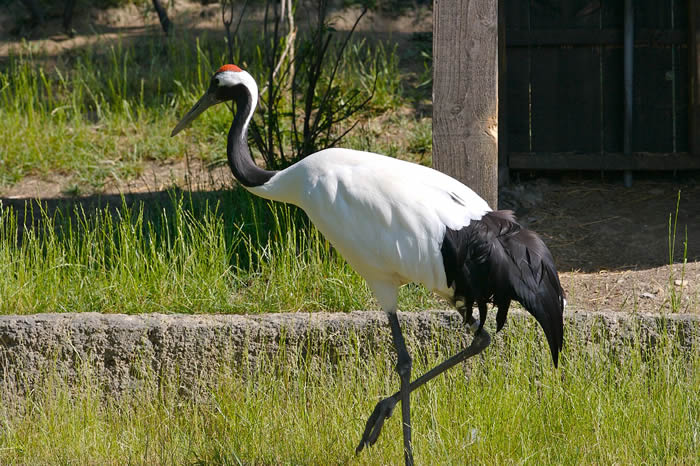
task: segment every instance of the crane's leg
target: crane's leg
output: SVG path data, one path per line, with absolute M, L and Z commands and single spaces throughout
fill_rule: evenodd
M 473 317 L 473 309 L 474 299 L 470 297 L 456 300 L 456 307 L 458 312 L 461 316 L 464 323 L 467 327 L 471 333 L 475 333 L 478 328 L 481 327 L 481 321 Z
M 396 312 L 393 312 L 388 312 L 388 317 L 391 328 L 393 341 L 397 355 L 397 361 L 396 370 L 400 378 L 400 389 L 397 393 L 402 403 L 402 420 L 404 447 L 405 466 L 413 466 L 413 458 L 411 440 L 410 399 L 410 380 L 412 364 L 412 360 L 407 350 Z
M 413 391 L 440 374 L 459 363 L 469 358 L 478 354 L 486 348 L 490 343 L 491 339 L 489 334 L 482 327 L 475 335 L 469 347 L 441 363 L 412 382 L 409 387 L 409 391 Z M 367 422 L 366 427 L 359 445 L 356 449 L 357 454 L 367 445 L 370 446 L 375 443 L 381 431 L 381 429 L 386 418 L 390 417 L 397 402 L 401 400 L 403 405 L 403 393 L 399 391 L 379 402 Z
M 397 353 L 397 361 L 396 370 L 400 378 L 400 390 L 395 394 L 396 402 L 383 404 L 386 410 L 382 411 L 382 415 L 372 415 L 377 420 L 373 428 L 368 421 L 363 440 L 357 449 L 358 453 L 364 445 L 368 430 L 376 431 L 377 437 L 386 418 L 390 416 L 398 400 L 402 400 L 402 425 L 404 444 L 404 458 L 407 466 L 413 466 L 413 459 L 411 439 L 410 402 L 411 383 L 410 383 L 412 360 L 408 352 L 398 319 L 397 312 L 398 284 L 390 281 L 368 280 L 369 285 L 382 308 L 387 314 L 391 329 L 394 346 Z M 376 441 L 376 436 L 372 442 Z

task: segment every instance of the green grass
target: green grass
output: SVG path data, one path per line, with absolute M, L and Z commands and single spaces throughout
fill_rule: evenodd
M 196 37 L 185 30 L 168 38 L 158 36 L 138 37 L 138 45 L 130 38 L 115 40 L 98 39 L 95 43 L 54 56 L 35 50 L 28 43 L 0 64 L 0 159 L 0 187 L 15 183 L 28 175 L 49 176 L 56 171 L 71 176 L 75 191 L 99 191 L 109 179 L 123 180 L 137 177 L 146 162 L 182 158 L 187 153 L 206 162 L 223 158 L 225 154 L 225 135 L 231 120 L 230 111 L 223 105 L 204 114 L 184 137 L 170 138 L 170 131 L 178 120 L 204 92 L 212 72 L 227 61 L 225 43 L 220 36 L 202 34 Z M 353 41 L 336 76 L 336 84 L 345 89 L 358 88 L 363 95 L 371 92 L 376 71 L 378 75 L 374 98 L 370 104 L 357 115 L 360 119 L 401 106 L 404 100 L 396 48 L 381 43 L 370 45 L 364 41 Z M 234 60 L 257 77 L 261 78 L 262 60 L 254 40 L 236 41 Z
M 0 116 L 4 123 L 0 129 L 0 184 L 13 183 L 29 174 L 46 175 L 54 171 L 69 173 L 98 185 L 111 175 L 129 179 L 144 160 L 160 160 L 183 156 L 188 145 L 205 142 L 200 155 L 205 160 L 223 147 L 223 138 L 211 138 L 221 133 L 230 114 L 223 108 L 205 115 L 202 123 L 185 138 L 170 138 L 169 133 L 176 121 L 205 89 L 211 72 L 222 62 L 224 52 L 219 42 L 211 40 L 194 41 L 190 36 L 169 39 L 142 39 L 138 46 L 120 41 L 93 45 L 58 57 L 55 69 L 50 65 L 54 58 L 27 49 L 19 55 L 10 56 L 0 69 Z
M 427 166 L 432 166 L 432 121 L 428 118 L 417 119 L 413 116 L 401 115 L 392 115 L 388 118 L 381 116 L 374 118 L 370 118 L 357 127 L 345 140 L 344 147 L 351 147 L 358 150 L 364 150 L 402 159 Z
M 4 464 L 128 464 L 398 464 L 402 462 L 399 410 L 387 422 L 377 445 L 355 457 L 353 453 L 366 419 L 379 398 L 395 391 L 398 384 L 388 348 L 361 348 L 356 341 L 351 352 L 333 364 L 327 351 L 284 365 L 279 362 L 288 358 L 271 356 L 254 369 L 233 364 L 211 382 L 209 391 L 197 398 L 179 395 L 176 384 L 142 389 L 124 397 L 106 397 L 88 373 L 77 383 L 70 384 L 51 374 L 24 399 L 0 395 L 0 462 Z M 592 343 L 569 332 L 560 370 L 553 369 L 538 327 L 511 322 L 485 354 L 451 370 L 415 393 L 412 399 L 415 454 L 419 464 L 697 464 L 700 447 L 700 351 L 679 349 L 677 341 L 662 336 L 652 351 L 637 341 L 609 343 L 605 338 Z M 434 340 L 430 348 L 415 349 L 414 372 L 419 373 L 456 350 L 456 337 L 447 332 Z
M 337 255 L 298 209 L 257 199 L 240 188 L 227 192 L 197 193 L 173 193 L 149 201 L 84 210 L 79 207 L 49 210 L 45 204 L 26 204 L 26 212 L 0 206 L 0 314 L 25 314 L 45 312 L 121 312 L 247 313 L 326 310 L 347 311 L 376 306 L 364 281 Z M 401 302 L 402 309 L 417 309 L 437 305 L 436 299 L 422 287 L 412 286 L 404 289 Z M 17 222 L 24 217 L 27 228 Z
M 381 112 L 390 111 L 404 104 L 398 53 L 396 44 L 392 47 L 381 42 L 377 42 L 374 46 L 370 46 L 365 39 L 351 43 L 345 63 L 341 70 L 341 79 L 346 83 L 364 89 L 368 94 L 375 90 L 371 103 L 371 109 L 375 112 Z

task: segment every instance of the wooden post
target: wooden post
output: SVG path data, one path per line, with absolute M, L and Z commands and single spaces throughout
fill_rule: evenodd
M 688 56 L 690 75 L 689 85 L 690 107 L 689 115 L 690 123 L 689 131 L 690 143 L 690 151 L 696 157 L 700 157 L 700 6 L 697 1 L 689 0 L 689 41 Z
M 493 0 L 434 0 L 433 77 L 433 163 L 435 168 L 454 177 L 470 187 L 487 201 L 492 208 L 497 208 L 498 178 L 498 2 Z

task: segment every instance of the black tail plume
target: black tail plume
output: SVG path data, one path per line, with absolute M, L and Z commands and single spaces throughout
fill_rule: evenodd
M 534 316 L 544 330 L 555 366 L 557 366 L 559 353 L 563 346 L 563 319 L 564 293 L 550 251 L 538 235 L 520 226 L 515 219 L 511 211 L 495 211 L 487 213 L 479 220 L 458 231 L 448 229 L 442 247 L 448 284 L 455 287 L 455 296 L 465 297 L 465 302 L 479 302 L 492 301 L 498 308 L 497 319 L 497 331 L 505 324 L 510 301 L 515 300 Z

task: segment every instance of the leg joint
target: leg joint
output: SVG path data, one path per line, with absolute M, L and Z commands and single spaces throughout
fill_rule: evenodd
M 402 352 L 404 353 L 399 352 L 398 355 L 396 367 L 396 370 L 400 377 L 410 377 L 412 369 L 412 359 L 407 352 Z

